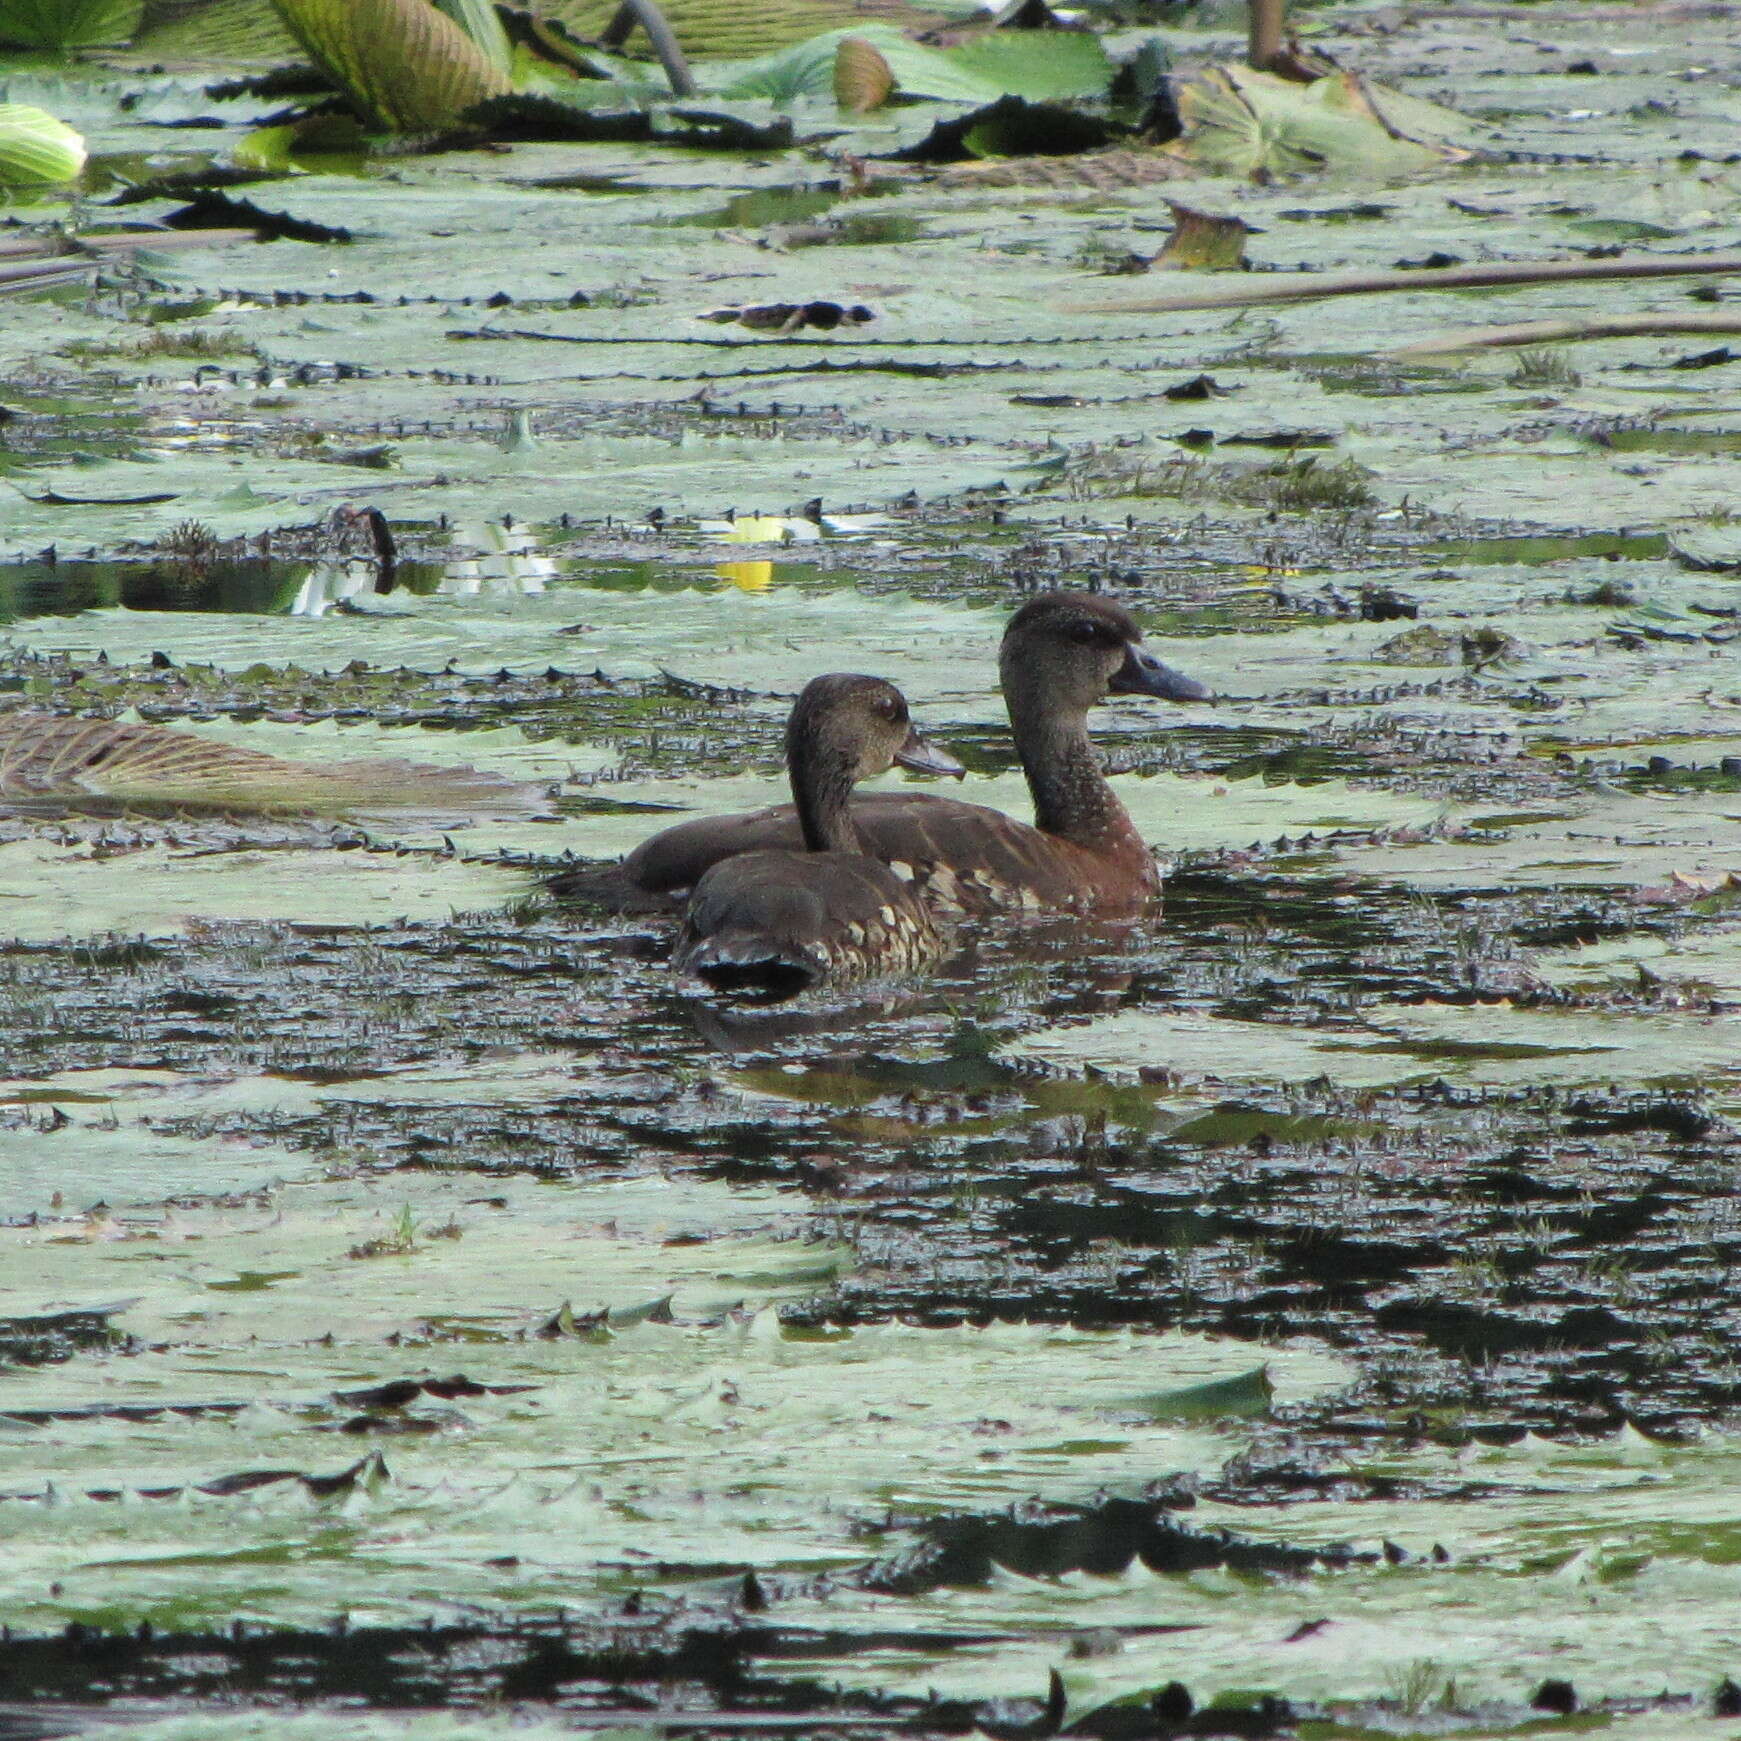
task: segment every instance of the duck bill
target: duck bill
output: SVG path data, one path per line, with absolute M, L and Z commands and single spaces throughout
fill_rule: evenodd
M 911 771 L 963 778 L 966 770 L 960 762 L 922 736 L 915 730 L 911 730 L 906 740 L 894 758 L 899 765 Z
M 1213 700 L 1213 693 L 1206 685 L 1168 666 L 1136 642 L 1126 643 L 1125 661 L 1110 679 L 1109 689 L 1116 694 L 1144 695 L 1173 702 L 1196 702 Z

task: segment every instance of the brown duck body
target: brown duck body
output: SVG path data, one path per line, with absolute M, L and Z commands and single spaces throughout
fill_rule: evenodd
M 912 728 L 901 693 L 878 678 L 838 675 L 815 679 L 800 696 L 787 729 L 788 763 L 795 797 L 789 847 L 758 845 L 740 853 L 718 856 L 695 880 L 673 957 L 676 970 L 722 991 L 788 996 L 825 980 L 841 981 L 914 970 L 942 954 L 944 937 L 925 901 L 882 860 L 866 855 L 848 802 L 854 781 L 886 770 L 895 761 L 936 772 L 960 772 L 959 765 L 927 744 Z
M 1153 854 L 1119 807 L 1123 826 L 1089 843 L 1046 833 L 992 808 L 928 794 L 893 791 L 863 794 L 852 801 L 851 816 L 864 853 L 888 868 L 901 885 L 917 892 L 938 912 L 952 917 L 1013 909 L 1097 912 L 1113 916 L 1139 910 L 1159 891 L 1161 878 Z M 802 850 L 802 834 L 794 807 L 788 804 L 676 825 L 651 838 L 624 860 L 620 873 L 642 896 L 678 900 L 712 867 L 764 849 Z
M 1138 912 L 1156 896 L 1161 881 L 1155 859 L 1102 773 L 1087 733 L 1087 710 L 1110 693 L 1145 694 L 1174 701 L 1206 699 L 1206 688 L 1161 664 L 1141 646 L 1141 629 L 1121 606 L 1092 595 L 1053 592 L 1032 600 L 1011 618 L 1000 653 L 1000 676 L 1017 748 L 1036 806 L 1033 825 L 989 808 L 931 794 L 896 791 L 854 797 L 849 813 L 864 851 L 885 863 L 941 913 L 979 914 L 1004 909 L 1089 912 L 1115 916 Z M 799 847 L 802 837 L 796 809 L 782 804 L 757 811 L 684 822 L 650 837 L 601 879 L 596 872 L 565 873 L 551 881 L 556 893 L 585 893 L 631 905 L 667 905 L 681 900 L 713 865 L 743 853 Z

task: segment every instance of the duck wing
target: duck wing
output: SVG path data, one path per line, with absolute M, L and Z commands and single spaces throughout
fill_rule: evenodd
M 1013 908 L 1071 908 L 1086 904 L 1102 910 L 1136 907 L 1153 891 L 1152 861 L 1140 866 L 1109 865 L 1096 855 L 992 808 L 932 794 L 894 791 L 856 794 L 851 807 L 867 855 L 886 863 L 942 913 L 984 913 Z M 680 904 L 713 865 L 752 851 L 802 852 L 803 842 L 793 805 L 679 822 L 642 842 L 618 865 L 577 867 L 554 876 L 548 885 L 558 896 L 593 900 L 626 910 L 665 910 Z

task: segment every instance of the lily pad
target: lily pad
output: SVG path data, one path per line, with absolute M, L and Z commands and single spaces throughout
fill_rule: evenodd
M 1305 85 L 1231 64 L 1214 67 L 1179 86 L 1177 103 L 1186 134 L 1169 149 L 1212 171 L 1254 177 L 1325 170 L 1380 176 L 1404 173 L 1468 155 L 1465 148 L 1448 143 L 1447 135 L 1467 129 L 1460 117 L 1418 100 L 1395 104 L 1396 121 L 1387 117 L 1388 92 L 1371 92 L 1351 73 L 1340 72 Z

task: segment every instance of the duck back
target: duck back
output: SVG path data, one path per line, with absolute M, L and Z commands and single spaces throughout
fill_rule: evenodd
M 721 991 L 788 996 L 827 980 L 841 981 L 918 968 L 942 953 L 943 938 L 926 907 L 885 863 L 857 854 L 773 849 L 738 852 L 711 865 L 695 883 L 672 960 L 677 970 Z

